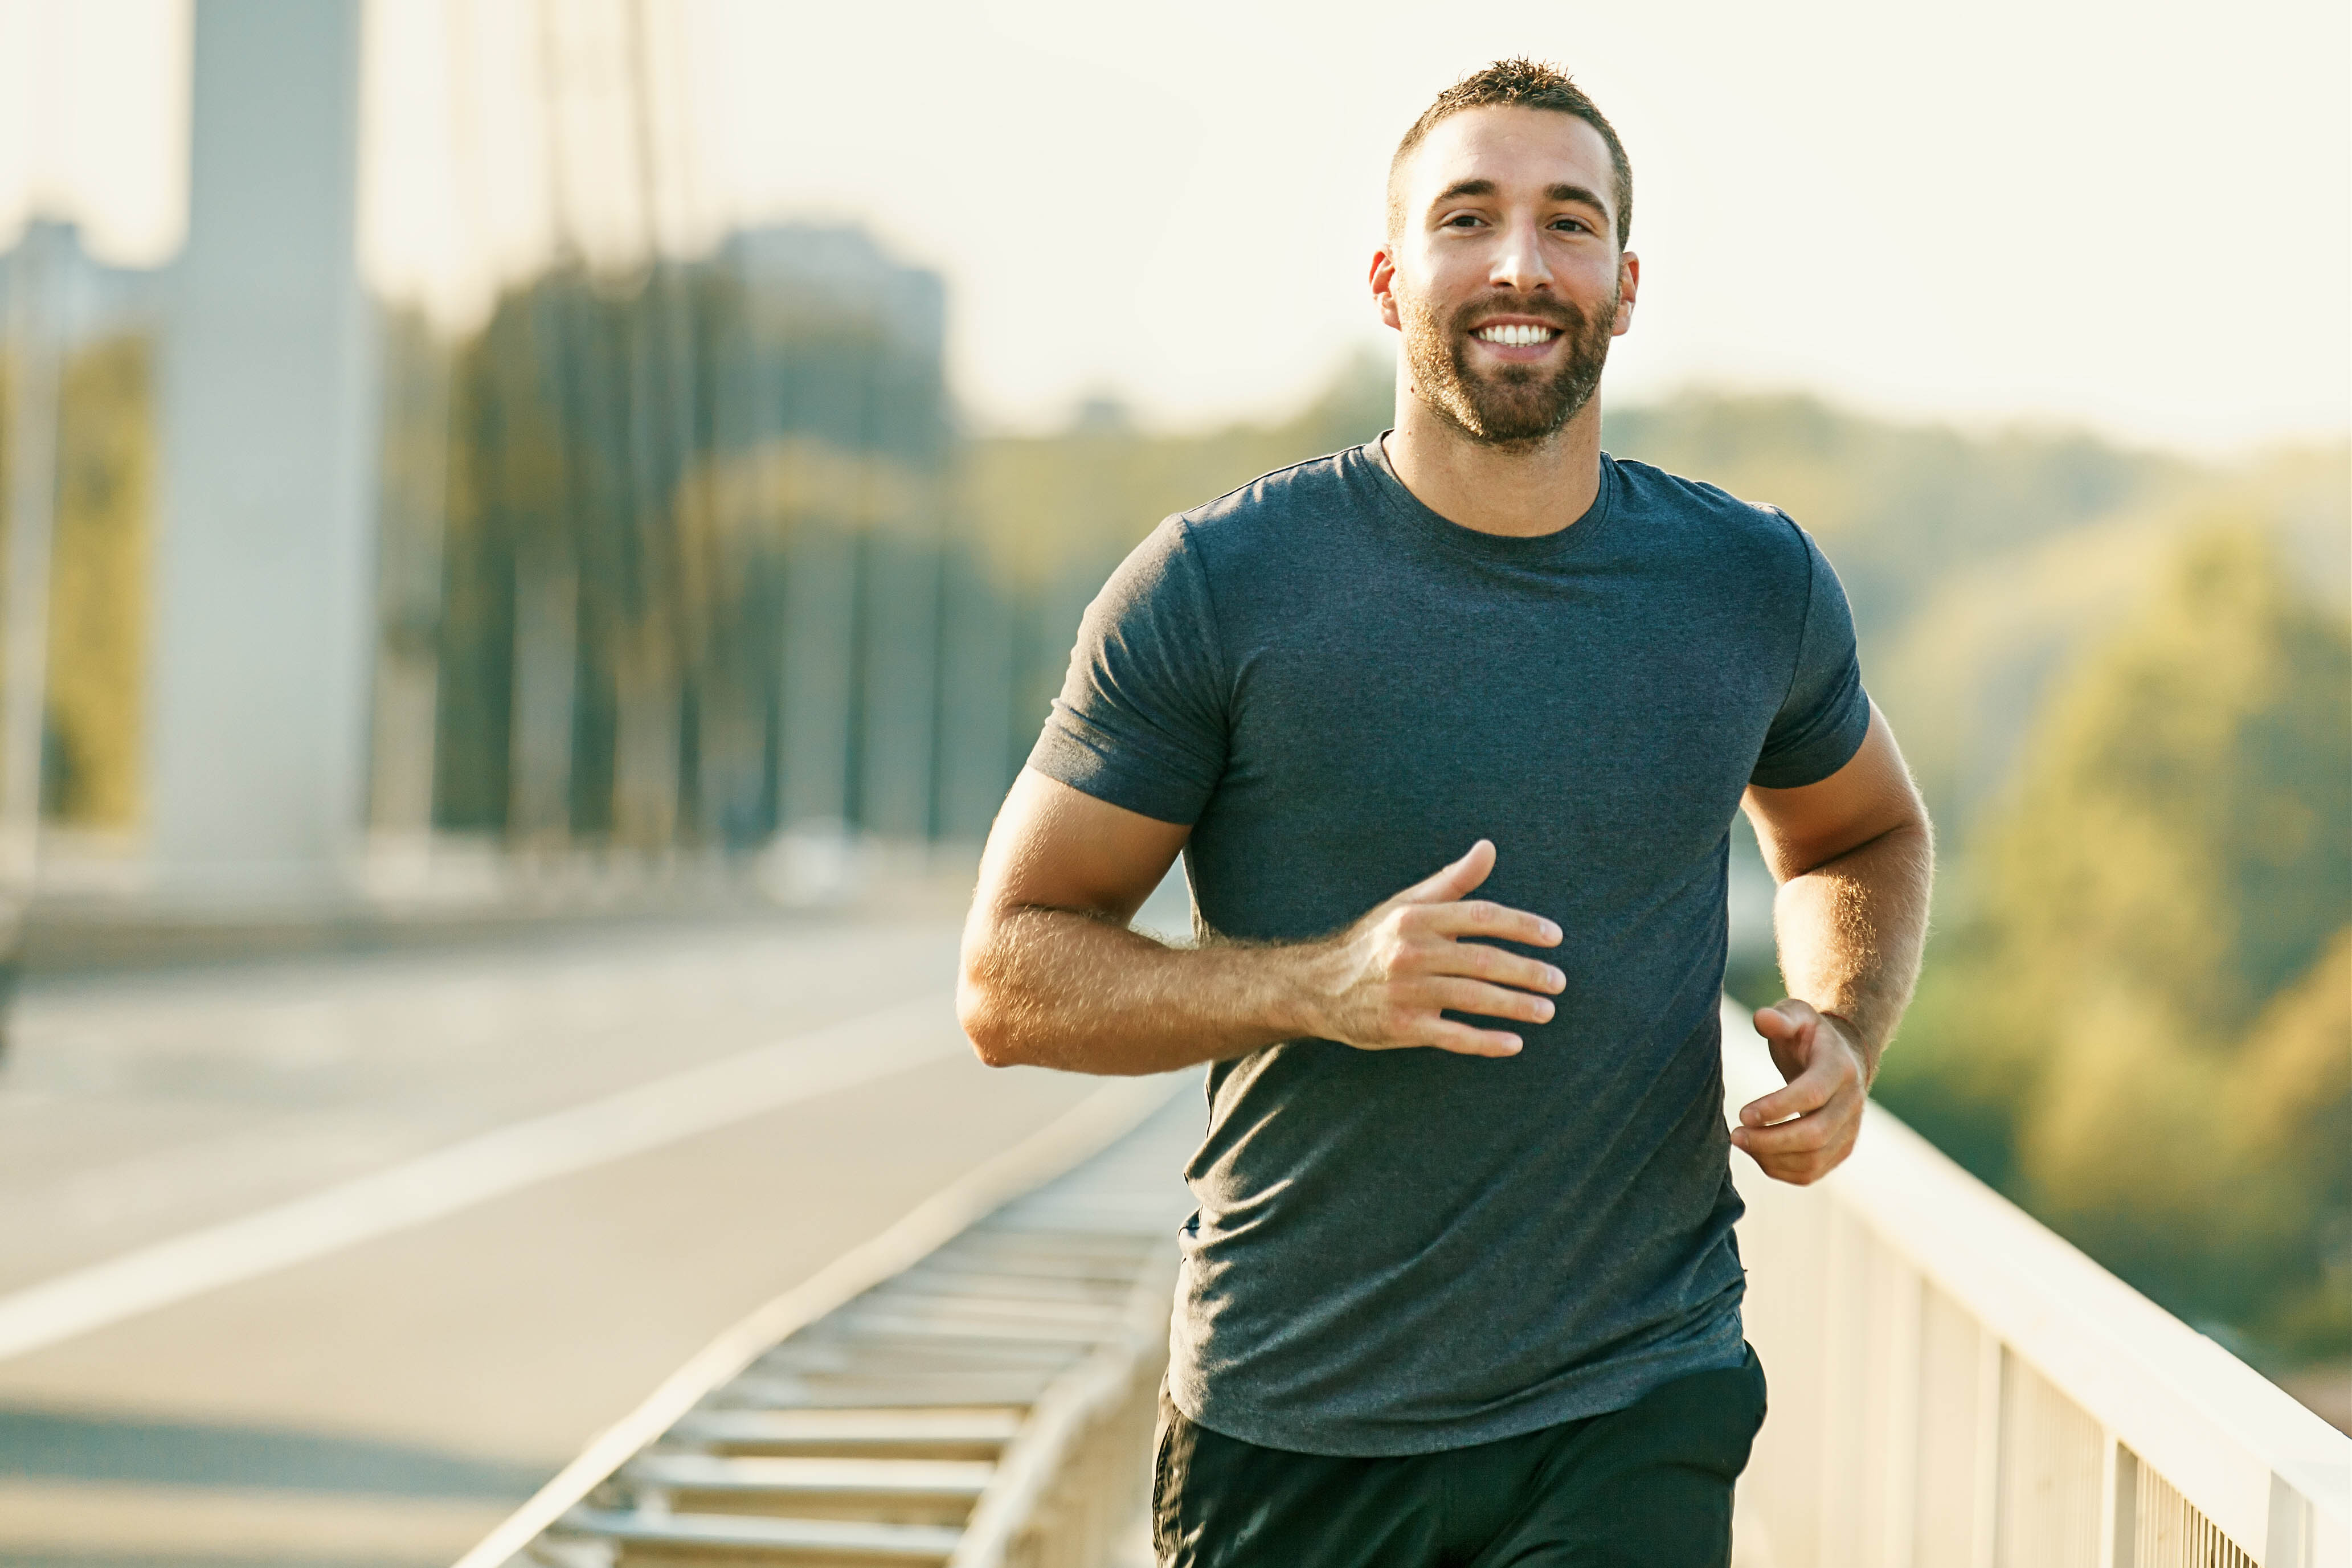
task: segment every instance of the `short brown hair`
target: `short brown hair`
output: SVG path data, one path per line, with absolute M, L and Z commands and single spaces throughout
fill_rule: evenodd
M 1591 126 L 1604 141 L 1612 160 L 1616 237 L 1622 250 L 1629 240 L 1633 204 L 1631 164 L 1616 131 L 1594 102 L 1563 72 L 1549 64 L 1522 57 L 1499 60 L 1462 78 L 1439 95 L 1407 131 L 1392 156 L 1388 184 L 1389 227 L 1391 237 L 1402 228 L 1402 215 L 1398 174 L 1407 159 L 1439 122 L 1462 110 L 1489 107 L 1518 107 L 1566 113 Z

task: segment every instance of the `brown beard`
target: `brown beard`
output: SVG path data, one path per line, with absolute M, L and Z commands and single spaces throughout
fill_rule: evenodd
M 1495 445 L 1530 445 L 1552 437 L 1590 402 L 1600 383 L 1610 345 L 1617 299 L 1612 297 L 1607 314 L 1591 318 L 1572 304 L 1552 298 L 1496 293 L 1459 308 L 1446 323 L 1421 301 L 1409 301 L 1402 314 L 1404 347 L 1415 391 L 1436 413 L 1476 442 Z M 1482 376 L 1472 369 L 1467 345 L 1474 320 L 1498 315 L 1529 316 L 1560 329 L 1568 349 L 1558 367 L 1548 372 L 1535 366 L 1504 365 Z

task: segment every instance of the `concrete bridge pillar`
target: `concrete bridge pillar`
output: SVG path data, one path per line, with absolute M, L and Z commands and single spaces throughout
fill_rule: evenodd
M 159 896 L 210 905 L 331 900 L 350 891 L 363 825 L 376 455 L 374 323 L 355 254 L 362 0 L 196 0 L 189 224 L 163 342 L 162 514 L 154 577 L 147 800 L 152 864 Z

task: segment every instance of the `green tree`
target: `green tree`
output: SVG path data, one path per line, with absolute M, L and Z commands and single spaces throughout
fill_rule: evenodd
M 50 821 L 114 833 L 136 828 L 142 811 L 142 733 L 148 606 L 147 584 L 156 456 L 152 376 L 152 344 L 143 332 L 120 331 L 78 346 L 62 362 L 48 632 L 43 811 Z M 9 375 L 0 366 L 0 429 L 5 428 Z M 0 449 L 0 496 L 5 496 L 6 454 Z
M 2352 892 L 2352 623 L 2298 591 L 2267 531 L 2243 519 L 2218 518 L 2185 541 L 2160 589 L 2125 626 L 2059 682 L 2007 809 L 1971 849 L 1964 876 L 1975 906 L 1943 941 L 1906 1039 L 1890 1056 L 1881 1096 L 1933 1138 L 2146 1291 L 2191 1317 L 2237 1324 L 2274 1345 L 2326 1339 L 2347 1326 L 2328 1223 L 2342 1203 L 2346 1143 L 2321 1131 L 2342 1121 L 2352 1040 L 2327 1001 Z

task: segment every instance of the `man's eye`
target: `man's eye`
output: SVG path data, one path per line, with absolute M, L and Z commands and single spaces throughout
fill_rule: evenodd
M 1555 221 L 1554 226 L 1567 228 L 1575 232 L 1591 232 L 1590 226 L 1581 220 L 1571 218 L 1561 218 Z
M 1472 214 L 1458 214 L 1447 220 L 1447 226 L 1467 227 L 1476 225 L 1480 220 Z

